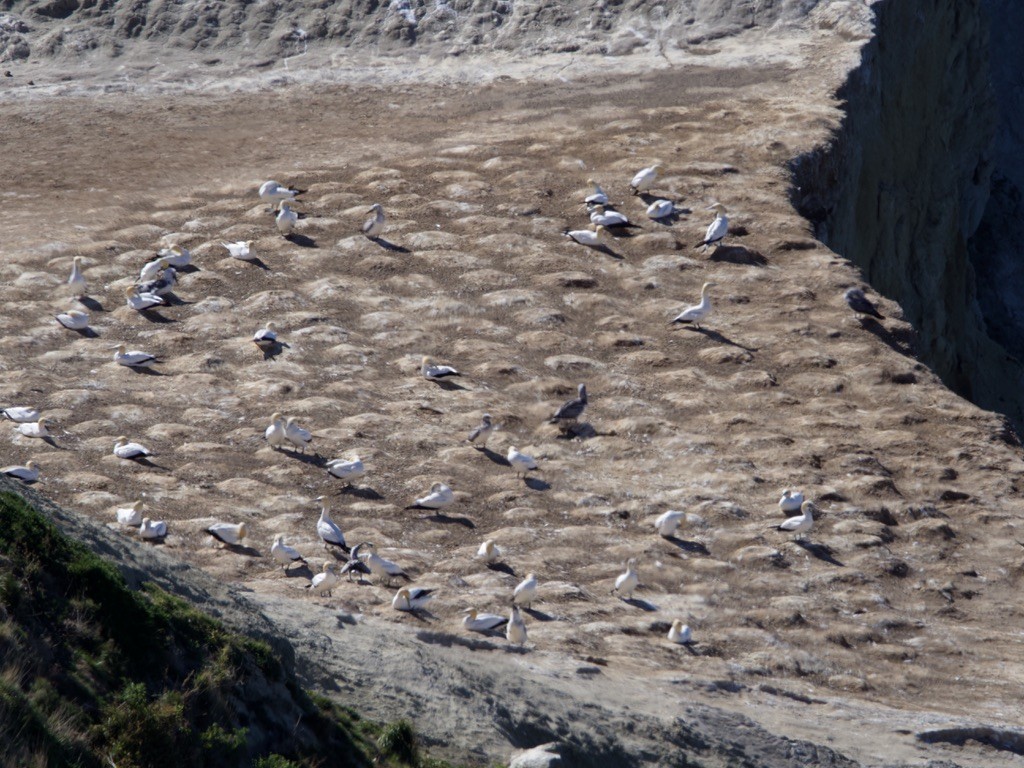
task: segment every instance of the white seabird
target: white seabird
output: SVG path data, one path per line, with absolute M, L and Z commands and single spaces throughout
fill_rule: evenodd
M 54 316 L 57 322 L 64 327 L 71 330 L 83 330 L 88 327 L 89 317 L 87 312 L 72 309 Z
M 167 523 L 164 521 L 153 521 L 146 516 L 141 522 L 139 530 L 140 537 L 144 539 L 159 539 L 167 536 Z
M 120 344 L 112 348 L 116 350 L 113 359 L 117 364 L 128 367 L 145 368 L 150 366 L 155 363 L 162 362 L 155 356 L 138 350 L 126 351 L 126 344 Z
M 598 224 L 594 230 L 584 229 L 586 230 L 571 230 L 564 232 L 565 236 L 580 244 L 590 247 L 602 246 L 603 244 L 599 237 L 606 231 L 604 226 Z
M 485 448 L 488 439 L 494 429 L 490 413 L 484 413 L 481 418 L 481 423 L 473 430 L 469 434 L 467 440 L 471 443 L 476 443 L 479 439 L 478 447 Z
M 306 588 L 318 593 L 322 597 L 326 591 L 328 596 L 332 596 L 332 589 L 337 586 L 340 581 L 339 575 L 336 570 L 337 564 L 329 561 L 324 563 L 322 572 L 313 576 L 310 584 Z
M 584 202 L 587 205 L 600 205 L 602 206 L 608 204 L 609 200 L 608 196 L 595 180 L 591 179 L 587 179 L 587 183 L 594 187 L 594 193 L 585 197 Z
M 318 535 L 324 543 L 325 549 L 329 549 L 332 547 L 339 549 L 346 553 L 350 552 L 350 548 L 347 545 L 342 530 L 333 520 L 328 508 L 325 504 L 322 508 L 316 527 Z M 317 500 L 322 502 L 325 498 L 321 496 Z
M 453 504 L 455 500 L 454 494 L 451 488 L 442 482 L 437 482 L 432 485 L 429 493 L 423 497 L 416 499 L 414 504 L 408 506 L 406 509 L 428 509 L 437 510 L 445 508 Z
M 38 421 L 40 414 L 38 409 L 30 407 L 9 407 L 2 410 L 3 416 L 12 421 L 19 423 L 25 423 Z
M 658 199 L 651 203 L 646 210 L 646 214 L 653 220 L 664 218 L 670 216 L 674 211 L 674 205 L 671 200 L 663 199 Z
M 156 294 L 139 292 L 139 286 L 130 286 L 125 289 L 126 303 L 129 308 L 138 311 L 143 311 L 167 304 L 166 300 Z
M 191 252 L 187 249 L 179 245 L 171 245 L 173 246 L 159 250 L 158 255 L 163 258 L 167 266 L 178 268 L 182 268 L 188 266 L 191 262 Z
M 130 507 L 120 507 L 115 510 L 116 518 L 119 524 L 133 527 L 141 525 L 143 518 L 143 501 L 139 500 L 134 502 Z
M 287 571 L 288 567 L 295 563 L 299 562 L 303 564 L 307 564 L 305 560 L 297 550 L 290 546 L 284 543 L 284 534 L 278 534 L 275 539 L 271 547 L 271 556 L 280 563 L 282 564 L 283 569 Z
M 300 449 L 304 452 L 306 448 L 312 440 L 313 436 L 311 432 L 296 423 L 295 417 L 289 417 L 285 423 L 285 437 L 296 449 Z
M 692 634 L 691 628 L 678 619 L 673 621 L 667 636 L 669 641 L 679 644 L 687 644 L 691 642 Z
M 523 581 L 514 589 L 513 598 L 513 605 L 520 605 L 529 608 L 535 600 L 538 583 L 535 574 L 529 573 Z
M 581 383 L 578 386 L 578 396 L 567 401 L 553 414 L 548 423 L 571 422 L 576 422 L 581 415 L 588 404 L 588 399 L 585 384 Z
M 255 345 L 262 350 L 266 351 L 274 348 L 277 342 L 278 336 L 274 322 L 267 322 L 263 328 L 255 332 L 252 340 Z
M 685 512 L 676 510 L 668 510 L 655 520 L 654 525 L 659 535 L 666 538 L 672 537 L 685 517 Z
M 385 224 L 385 217 L 383 209 L 381 205 L 376 203 L 369 209 L 368 213 L 373 214 L 370 218 L 366 220 L 362 226 L 362 232 L 367 238 L 376 240 L 382 234 Z
M 728 233 L 728 220 L 725 206 L 720 203 L 715 203 L 706 210 L 716 210 L 716 217 L 708 227 L 703 240 L 693 247 L 700 248 L 704 250 L 710 245 L 718 246 Z
M 809 501 L 804 501 L 801 506 L 801 514 L 787 519 L 777 526 L 773 526 L 778 530 L 791 533 L 802 534 L 811 530 L 814 522 L 813 515 L 815 508 L 813 502 Z
M 24 465 L 13 465 L 0 468 L 0 474 L 6 475 L 20 480 L 26 483 L 34 483 L 39 479 L 40 473 L 40 468 L 35 462 L 30 460 Z
M 635 195 L 650 189 L 658 174 L 662 167 L 662 165 L 656 165 L 642 169 L 634 176 L 630 184 L 630 191 Z
M 679 323 L 692 323 L 698 328 L 700 328 L 700 323 L 711 311 L 712 307 L 710 298 L 708 292 L 709 288 L 713 287 L 717 284 L 710 282 L 705 282 L 701 291 L 701 300 L 699 304 L 689 307 L 685 309 L 671 321 L 672 324 Z
M 51 436 L 47 428 L 48 420 L 46 417 L 40 417 L 36 422 L 20 423 L 17 427 L 17 431 L 22 435 L 26 437 L 43 439 Z
M 528 472 L 539 469 L 536 460 L 532 457 L 519 451 L 514 447 L 510 446 L 506 458 L 512 468 L 516 471 L 517 477 L 525 477 Z
M 451 366 L 445 365 L 433 365 L 429 356 L 422 356 L 420 374 L 428 380 L 435 381 L 454 376 L 461 376 L 461 373 Z
M 161 257 L 146 263 L 140 272 L 138 283 L 146 283 L 156 278 L 159 274 L 161 270 L 168 266 L 168 261 Z
M 638 558 L 630 558 L 626 564 L 626 572 L 617 577 L 613 591 L 625 599 L 631 599 L 634 591 L 639 586 L 639 577 L 637 569 Z
M 278 202 L 294 200 L 297 195 L 303 194 L 304 190 L 291 187 L 286 187 L 273 180 L 268 180 L 261 184 L 258 191 L 259 197 L 264 200 L 269 201 L 272 205 Z
M 365 474 L 365 465 L 358 456 L 354 456 L 347 459 L 333 459 L 327 462 L 327 471 L 332 476 L 346 481 L 350 486 L 353 480 L 357 479 Z
M 298 220 L 298 214 L 292 210 L 287 202 L 282 202 L 280 209 L 275 220 L 278 231 L 283 235 L 287 236 L 294 228 Z
M 205 529 L 205 532 L 222 544 L 233 546 L 240 545 L 247 534 L 246 522 L 242 522 L 237 524 L 222 522 L 217 522 Z
M 787 489 L 783 489 L 781 498 L 778 503 L 779 508 L 785 513 L 791 513 L 800 511 L 802 505 L 805 499 L 803 493 L 798 491 L 794 493 Z
M 176 282 L 176 271 L 174 267 L 168 266 L 163 271 L 160 277 L 138 286 L 136 289 L 140 297 L 149 294 L 156 296 L 163 297 L 172 291 Z
M 496 561 L 501 557 L 502 552 L 493 539 L 488 539 L 481 544 L 476 554 L 476 558 L 486 563 L 491 563 Z
M 347 575 L 348 580 L 351 581 L 353 572 L 360 575 L 370 575 L 371 571 L 362 559 L 361 548 L 366 545 L 362 543 L 353 548 L 349 561 L 343 566 L 339 575 Z
M 852 310 L 860 315 L 868 315 L 880 319 L 884 319 L 884 316 L 880 313 L 875 305 L 869 300 L 861 289 L 854 287 L 847 290 L 844 295 L 845 301 Z
M 505 626 L 508 622 L 508 618 L 500 615 L 488 613 L 480 613 L 474 608 L 469 608 L 464 611 L 466 615 L 462 621 L 464 627 L 469 631 L 481 633 L 489 633 L 497 630 Z
M 141 444 L 134 442 L 130 442 L 126 436 L 119 436 L 114 443 L 113 454 L 118 458 L 130 460 L 138 460 L 146 457 L 152 455 L 150 451 Z
M 602 226 L 606 228 L 617 227 L 626 227 L 633 226 L 626 215 L 614 210 L 608 211 L 602 206 L 598 204 L 590 214 L 590 219 L 593 224 Z
M 251 261 L 256 259 L 257 255 L 255 251 L 252 247 L 254 241 L 248 240 L 249 241 L 222 242 L 223 247 L 227 249 L 231 257 L 243 261 Z
M 271 417 L 271 424 L 265 429 L 265 438 L 273 449 L 280 449 L 286 441 L 286 436 L 284 418 L 281 413 L 274 413 Z
M 506 629 L 506 638 L 511 643 L 522 645 L 526 643 L 527 639 L 527 630 L 526 625 L 517 606 L 513 605 Z
M 364 543 L 360 545 L 363 551 L 360 552 L 360 556 L 367 567 L 373 575 L 379 579 L 385 579 L 389 585 L 393 577 L 400 577 L 408 579 L 410 578 L 399 565 L 376 554 L 375 547 L 372 543 Z
M 68 285 L 73 295 L 79 297 L 86 295 L 86 282 L 81 267 L 82 257 L 76 255 L 73 259 L 72 271 L 68 280 Z
M 403 587 L 397 591 L 392 601 L 392 606 L 395 610 L 404 611 L 413 611 L 422 609 L 433 596 L 434 589 L 415 588 Z

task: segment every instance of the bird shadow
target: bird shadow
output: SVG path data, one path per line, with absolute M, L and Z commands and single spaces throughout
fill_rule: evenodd
M 52 436 L 46 436 L 41 438 L 40 438 L 43 442 L 52 447 L 59 450 L 69 450 L 62 447 L 57 444 Z
M 436 384 L 439 388 L 449 391 L 467 391 L 467 388 L 449 379 L 434 379 L 432 383 Z
M 349 485 L 338 491 L 338 495 L 352 495 L 362 499 L 379 501 L 384 499 L 385 497 L 373 489 L 368 487 L 360 487 Z
M 431 515 L 419 515 L 417 519 L 440 523 L 461 525 L 470 529 L 475 529 L 475 524 L 469 518 L 462 516 L 451 516 L 440 513 L 436 513 Z
M 832 549 L 826 545 L 809 542 L 805 540 L 797 539 L 792 542 L 813 556 L 818 559 L 829 564 L 841 567 L 845 567 L 843 563 L 837 560 Z
M 768 265 L 768 258 L 758 251 L 737 245 L 718 245 L 708 257 L 708 261 L 719 262 L 725 262 L 742 265 L 762 267 Z
M 282 353 L 286 345 L 278 341 L 273 341 L 272 343 L 259 346 L 259 348 L 263 353 L 263 360 L 265 361 L 274 359 Z
M 913 352 L 912 337 L 901 339 L 895 334 L 891 332 L 883 325 L 873 318 L 861 316 L 860 323 L 863 329 L 871 333 L 896 352 L 905 356 L 913 356 Z
M 314 574 L 307 564 L 301 564 L 301 567 L 297 568 L 290 566 L 284 570 L 284 573 L 287 578 L 295 578 L 312 579 Z
M 647 207 L 657 200 L 665 198 L 653 194 L 649 192 L 640 192 L 634 195 L 640 198 L 644 203 Z
M 724 336 L 721 332 L 701 327 L 685 326 L 693 332 L 699 333 L 716 342 L 727 345 L 736 347 L 744 351 L 752 353 L 757 352 L 760 348 L 747 347 Z
M 507 652 L 526 653 L 526 649 L 519 646 L 508 646 L 481 639 L 459 637 L 450 633 L 445 633 L 429 631 L 416 632 L 416 639 L 422 642 L 449 648 L 457 646 L 473 651 L 482 650 L 506 650 Z M 492 633 L 476 633 L 488 637 L 498 638 L 502 637 L 500 630 Z
M 506 467 L 511 466 L 507 459 L 503 456 L 493 451 L 486 447 L 482 447 L 482 452 L 490 461 L 500 466 L 504 466 Z
M 223 543 L 222 548 L 235 554 L 251 557 L 261 557 L 261 553 L 256 549 L 250 546 L 241 544 L 237 544 Z
M 326 467 L 327 463 L 327 459 L 323 456 L 317 453 L 312 454 L 300 453 L 295 448 L 287 452 L 281 452 L 294 459 L 305 464 L 321 468 Z
M 383 238 L 377 237 L 379 238 L 370 238 L 373 242 L 382 248 L 391 252 L 407 254 L 412 253 L 409 249 L 391 242 Z
M 170 472 L 170 468 L 159 464 L 145 457 L 138 458 L 129 459 L 132 463 L 152 469 L 155 469 Z
M 90 297 L 79 297 L 78 300 L 82 305 L 95 312 L 101 312 L 105 311 L 102 304 L 98 301 Z
M 422 622 L 428 624 L 437 619 L 437 616 L 424 608 L 414 608 L 414 609 L 401 612 L 413 617 Z
M 560 432 L 557 438 L 565 440 L 578 439 L 583 440 L 592 438 L 598 436 L 598 433 L 590 423 L 579 423 L 560 426 Z
M 522 608 L 521 610 L 537 621 L 544 622 L 549 622 L 557 620 L 554 616 L 532 608 Z
M 176 268 L 177 272 L 183 274 L 192 274 L 200 271 L 198 267 L 193 264 L 189 264 L 182 267 Z
M 526 477 L 524 480 L 524 484 L 532 490 L 537 491 L 545 491 L 550 489 L 551 485 L 542 479 L 537 477 Z
M 631 597 L 629 598 L 622 598 L 622 601 L 630 605 L 641 609 L 647 612 L 655 612 L 659 610 L 657 606 L 647 601 L 637 598 Z
M 149 367 L 129 366 L 125 366 L 138 375 L 161 376 L 165 376 L 167 374 Z
M 314 239 L 298 233 L 290 233 L 284 237 L 285 239 L 294 244 L 300 247 L 309 248 L 316 248 L 318 247 Z
M 246 263 L 252 264 L 256 267 L 265 271 L 270 271 L 270 267 L 258 257 L 253 257 L 255 258 L 245 259 Z
M 163 536 L 143 538 L 141 539 L 145 544 L 154 545 L 163 545 L 166 541 L 166 534 Z
M 512 576 L 516 576 L 514 569 L 506 563 L 489 563 L 485 566 L 490 570 L 500 572 Z
M 671 543 L 680 549 L 689 553 L 709 556 L 710 552 L 704 544 L 700 542 L 681 539 L 674 535 L 669 537 L 662 537 L 667 541 Z
M 86 338 L 97 338 L 101 335 L 92 328 L 87 327 L 83 329 L 74 329 L 74 332 L 80 336 Z
M 601 252 L 608 256 L 617 260 L 624 260 L 623 256 L 615 251 L 605 244 L 601 244 L 594 246 L 590 246 L 593 250 Z

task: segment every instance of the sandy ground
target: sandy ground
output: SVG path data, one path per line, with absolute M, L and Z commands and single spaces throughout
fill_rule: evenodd
M 767 65 L 758 69 L 673 68 L 623 80 L 605 72 L 571 82 L 500 79 L 476 86 L 408 83 L 376 88 L 322 84 L 234 93 L 11 95 L 4 99 L 5 230 L 0 277 L 3 405 L 36 405 L 58 425 L 52 445 L 8 432 L 4 464 L 34 459 L 44 468 L 39 492 L 108 524 L 116 507 L 140 498 L 171 530 L 161 548 L 290 611 L 329 621 L 339 611 L 412 641 L 423 631 L 459 634 L 461 609 L 503 610 L 524 574 L 537 573 L 541 598 L 528 616 L 532 666 L 584 664 L 610 681 L 621 701 L 657 709 L 656 690 L 685 674 L 689 695 L 753 716 L 779 732 L 824 741 L 865 762 L 950 756 L 965 765 L 1009 765 L 1019 758 L 972 742 L 964 750 L 923 749 L 913 734 L 944 723 L 1015 724 L 1024 669 L 1018 600 L 1024 534 L 1015 495 L 1022 462 L 998 419 L 957 398 L 912 357 L 914 332 L 884 300 L 885 321 L 858 321 L 841 296 L 859 278 L 844 259 L 815 242 L 788 202 L 786 160 L 824 138 L 839 116 L 813 70 Z M 351 544 L 368 540 L 438 594 L 428 611 L 416 618 L 392 612 L 387 586 L 353 582 L 320 599 L 302 589 L 327 557 L 313 527 L 323 493 Z M 173 305 L 148 318 L 124 307 L 123 292 L 158 247 L 175 242 L 192 250 L 196 269 L 181 275 Z M 590 175 L 639 226 L 597 251 L 573 244 L 559 233 L 588 223 L 581 204 Z M 280 237 L 254 190 L 267 177 L 306 188 L 295 242 Z M 825 513 L 806 543 L 775 532 L 779 492 L 800 487 Z M 74 255 L 83 256 L 94 339 L 61 329 L 51 315 L 78 305 L 64 286 Z M 658 161 L 666 168 L 653 189 L 682 211 L 668 223 L 652 223 L 626 187 L 635 170 Z M 306 454 L 272 451 L 262 437 L 274 410 L 296 417 L 316 435 Z M 569 440 L 545 419 L 585 381 L 592 401 L 577 437 Z M 734 236 L 717 252 L 697 252 L 714 200 L 728 204 Z M 438 480 L 450 484 L 459 500 L 441 516 L 403 509 Z M 700 330 L 668 325 L 713 280 L 715 313 Z M 215 520 L 249 523 L 248 547 L 217 549 L 202 530 Z M 164 358 L 153 375 L 114 365 L 110 346 L 121 342 Z M 325 473 L 324 460 L 356 453 L 370 470 L 351 490 Z M 283 573 L 268 556 L 273 535 L 283 532 L 310 563 Z M 630 602 L 609 593 L 627 557 L 639 557 L 642 586 Z M 110 449 L 122 433 L 155 452 L 151 467 L 116 459 Z M 652 519 L 669 508 L 686 509 L 690 521 L 673 540 L 654 535 Z M 450 387 L 417 376 L 425 353 L 464 372 Z M 267 320 L 276 322 L 286 347 L 267 359 L 248 339 Z M 367 209 L 381 202 L 390 221 L 382 243 L 357 234 Z M 542 470 L 523 482 L 503 460 L 510 444 L 538 458 Z M 500 425 L 483 452 L 463 442 L 484 411 Z M 220 241 L 254 239 L 259 265 L 230 260 Z M 670 647 L 663 636 L 674 617 L 695 628 L 691 648 Z M 471 557 L 487 537 L 504 549 L 503 565 L 489 569 Z M 459 652 L 503 655 L 502 641 Z M 867 723 L 888 739 L 862 738 Z

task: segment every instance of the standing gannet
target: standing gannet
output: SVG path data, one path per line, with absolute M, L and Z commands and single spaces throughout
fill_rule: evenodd
M 120 344 L 112 348 L 116 350 L 113 359 L 117 364 L 128 367 L 142 368 L 146 368 L 155 363 L 161 362 L 156 356 L 143 352 L 135 350 L 131 351 L 126 351 L 126 344 Z
M 349 561 L 343 566 L 339 575 L 346 575 L 350 582 L 353 573 L 360 575 L 360 580 L 362 575 L 370 575 L 371 571 L 362 559 L 361 548 L 366 545 L 360 543 L 353 548 Z
M 815 508 L 813 502 L 809 501 L 804 501 L 801 506 L 801 514 L 787 519 L 777 526 L 772 526 L 778 530 L 791 533 L 802 534 L 811 530 L 814 522 L 813 515 Z
M 880 319 L 884 319 L 884 317 L 870 300 L 867 299 L 864 293 L 861 289 L 854 287 L 847 290 L 844 295 L 846 302 L 851 309 L 860 315 L 868 315 Z
M 501 556 L 502 552 L 493 539 L 488 539 L 481 544 L 476 554 L 475 558 L 487 563 L 491 563 L 497 561 Z
M 153 521 L 146 516 L 141 522 L 139 530 L 140 537 L 144 539 L 159 539 L 167 536 L 167 523 L 164 521 Z
M 222 242 L 222 246 L 226 248 L 232 258 L 245 261 L 251 261 L 256 259 L 257 255 L 255 251 L 252 247 L 254 241 L 248 240 L 249 241 Z
M 594 230 L 584 229 L 586 230 L 573 230 L 565 231 L 564 235 L 580 244 L 591 247 L 602 246 L 603 244 L 599 237 L 606 231 L 604 226 L 598 224 Z
M 662 168 L 662 165 L 656 165 L 642 169 L 634 176 L 630 184 L 630 191 L 635 195 L 650 189 L 659 172 Z
M 312 440 L 313 436 L 311 432 L 297 424 L 294 417 L 289 417 L 285 423 L 285 437 L 296 449 L 300 449 L 304 452 L 306 448 Z
M 372 543 L 364 543 L 360 545 L 363 549 L 368 551 L 360 552 L 360 556 L 367 567 L 373 575 L 379 579 L 385 579 L 389 585 L 392 578 L 397 577 L 408 579 L 410 578 L 399 565 L 376 554 L 375 547 Z
M 672 215 L 674 211 L 674 205 L 671 200 L 663 199 L 658 199 L 651 203 L 646 210 L 646 214 L 650 219 L 655 220 L 667 217 Z
M 286 441 L 286 435 L 283 415 L 280 413 L 274 413 L 271 417 L 271 424 L 265 429 L 265 438 L 272 448 L 278 450 L 283 446 Z
M 451 366 L 445 365 L 433 365 L 429 356 L 423 356 L 421 362 L 421 367 L 420 371 L 422 376 L 431 381 L 438 381 L 448 377 L 457 376 L 461 376 L 461 373 Z
M 529 573 L 523 581 L 514 589 L 513 598 L 513 605 L 522 605 L 528 609 L 536 598 L 536 594 L 538 583 L 535 574 Z
M 401 587 L 397 592 L 392 601 L 392 606 L 395 610 L 402 611 L 413 611 L 422 609 L 433 596 L 434 589 Z
M 261 184 L 258 191 L 259 197 L 264 200 L 268 201 L 272 205 L 280 201 L 289 201 L 294 200 L 297 195 L 303 194 L 306 190 L 290 187 L 286 187 L 273 180 L 268 180 Z
M 512 468 L 516 471 L 517 477 L 525 477 L 528 472 L 539 469 L 536 460 L 532 457 L 526 454 L 520 452 L 514 447 L 510 446 L 506 458 Z
M 347 545 L 342 530 L 333 520 L 328 508 L 325 503 L 321 510 L 320 516 L 317 522 L 316 527 L 318 535 L 324 543 L 325 549 L 336 548 L 346 553 L 350 553 L 350 549 Z M 325 497 L 321 496 L 317 498 L 318 501 L 325 502 Z
M 308 564 L 298 551 L 292 547 L 284 543 L 284 534 L 278 534 L 275 538 L 274 542 L 271 547 L 271 556 L 280 563 L 285 571 L 294 563 L 301 563 L 305 565 Z
M 631 599 L 634 591 L 639 586 L 639 576 L 637 570 L 638 558 L 630 558 L 626 564 L 626 572 L 618 576 L 612 591 L 626 599 Z
M 339 479 L 345 480 L 350 487 L 353 480 L 363 476 L 366 472 L 364 464 L 358 456 L 353 456 L 347 459 L 333 459 L 327 462 L 327 470 L 330 475 Z
M 608 204 L 609 200 L 607 195 L 594 179 L 588 178 L 586 182 L 594 187 L 594 193 L 585 197 L 584 204 L 589 205 L 597 205 L 602 206 Z
M 153 454 L 149 450 L 139 443 L 134 442 L 130 442 L 126 436 L 120 436 L 116 439 L 112 453 L 120 459 L 135 460 L 142 459 Z
M 549 423 L 572 422 L 576 422 L 582 414 L 588 403 L 587 394 L 585 384 L 581 383 L 578 386 L 578 396 L 569 400 L 562 405 L 549 420 Z
M 144 283 L 155 279 L 159 274 L 161 270 L 168 266 L 168 261 L 161 257 L 146 263 L 140 272 L 138 283 Z
M 267 351 L 273 349 L 277 343 L 278 336 L 274 322 L 267 322 L 263 328 L 255 332 L 252 341 L 260 350 Z
M 2 410 L 3 416 L 8 419 L 17 423 L 25 423 L 38 421 L 40 414 L 38 409 L 30 407 L 9 407 Z
M 43 439 L 51 436 L 47 428 L 48 420 L 46 417 L 40 417 L 36 422 L 20 423 L 17 427 L 17 431 L 25 437 Z
M 306 588 L 318 593 L 322 597 L 326 591 L 328 596 L 332 596 L 332 589 L 337 586 L 340 581 L 339 575 L 336 570 L 337 564 L 329 561 L 324 563 L 322 572 L 316 575 L 312 578 L 311 582 Z
M 157 254 L 164 259 L 167 265 L 176 268 L 182 268 L 188 266 L 191 262 L 191 254 L 189 250 L 180 246 L 175 244 L 167 248 L 161 249 Z
M 80 297 L 86 295 L 86 282 L 81 267 L 82 257 L 76 255 L 73 259 L 73 264 L 70 276 L 67 282 L 73 296 Z
M 28 484 L 34 483 L 39 479 L 40 473 L 40 468 L 35 462 L 30 460 L 24 465 L 13 465 L 0 468 L 0 474 L 6 475 L 20 480 Z
M 131 506 L 118 508 L 115 511 L 117 521 L 124 525 L 133 527 L 141 525 L 143 517 L 143 501 L 139 500 L 134 502 Z
M 282 202 L 278 213 L 275 220 L 278 231 L 283 235 L 287 236 L 294 228 L 298 220 L 298 214 L 292 210 L 287 202 Z
M 488 633 L 496 631 L 505 626 L 508 621 L 506 617 L 495 614 L 478 612 L 476 608 L 468 608 L 463 611 L 466 615 L 462 621 L 464 627 L 469 631 L 481 633 Z
M 513 604 L 506 629 L 506 638 L 511 643 L 521 645 L 525 644 L 527 640 L 527 629 L 524 621 L 517 606 Z
M 170 293 L 174 288 L 176 281 L 176 271 L 174 267 L 168 266 L 163 271 L 159 278 L 137 286 L 138 295 L 143 296 L 149 294 L 156 296 L 162 297 Z
M 89 316 L 87 312 L 72 309 L 54 316 L 57 322 L 64 327 L 71 330 L 83 330 L 88 328 Z
M 383 209 L 381 205 L 375 203 L 368 211 L 369 214 L 373 214 L 370 218 L 366 220 L 362 226 L 362 232 L 367 238 L 375 240 L 381 235 L 384 229 L 385 221 L 385 217 Z
M 484 413 L 481 418 L 481 422 L 475 429 L 471 431 L 467 438 L 468 442 L 473 443 L 481 449 L 486 448 L 486 443 L 494 428 L 491 415 L 488 413 Z M 477 443 L 478 439 L 481 442 Z
M 614 210 L 606 210 L 603 206 L 598 205 L 590 212 L 590 219 L 593 224 L 602 226 L 606 228 L 619 227 L 636 227 L 637 225 L 632 224 L 626 215 Z
M 673 323 L 693 323 L 699 330 L 701 321 L 710 313 L 712 308 L 710 298 L 708 294 L 708 289 L 717 285 L 711 282 L 708 282 L 703 285 L 701 292 L 701 300 L 699 304 L 689 307 L 685 309 L 671 321 Z
M 710 245 L 718 246 L 728 233 L 728 220 L 725 206 L 720 203 L 716 203 L 706 209 L 716 211 L 716 217 L 708 227 L 703 240 L 693 247 L 705 250 Z
M 125 288 L 126 303 L 129 308 L 141 312 L 157 306 L 167 305 L 167 301 L 160 296 L 150 293 L 141 293 L 138 286 L 129 286 Z
M 685 518 L 685 512 L 676 510 L 668 510 L 655 520 L 654 525 L 659 535 L 666 538 L 670 538 L 674 535 L 680 524 Z
M 669 641 L 679 644 L 687 644 L 691 642 L 692 634 L 691 628 L 678 619 L 673 621 L 667 636 Z
M 246 522 L 236 524 L 221 522 L 217 522 L 205 529 L 205 532 L 222 544 L 233 546 L 240 545 L 247 534 Z
M 799 512 L 804 501 L 804 494 L 798 491 L 794 493 L 788 489 L 784 489 L 781 497 L 778 503 L 779 508 L 785 513 Z
M 416 499 L 414 504 L 407 506 L 406 509 L 426 509 L 437 510 L 445 508 L 453 504 L 455 500 L 454 494 L 451 488 L 442 482 L 437 482 L 432 485 L 429 493 L 423 497 Z

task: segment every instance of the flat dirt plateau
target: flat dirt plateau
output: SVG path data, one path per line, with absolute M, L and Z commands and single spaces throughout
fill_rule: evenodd
M 562 740 L 572 764 L 749 765 L 1020 765 L 1019 713 L 1024 666 L 1020 588 L 1024 533 L 1016 490 L 1024 464 L 998 418 L 952 395 L 913 355 L 913 331 L 883 298 L 884 321 L 857 320 L 841 297 L 859 278 L 847 261 L 816 242 L 789 203 L 788 160 L 826 138 L 841 116 L 830 94 L 857 56 L 853 42 L 779 52 L 749 67 L 708 61 L 548 58 L 534 69 L 499 57 L 462 64 L 491 74 L 462 80 L 392 59 L 345 85 L 281 68 L 259 80 L 144 88 L 145 80 L 117 80 L 114 66 L 73 88 L 25 65 L 0 84 L 3 147 L 0 400 L 39 407 L 54 423 L 52 445 L 3 429 L 4 463 L 39 462 L 39 493 L 108 527 L 129 553 L 146 546 L 114 522 L 114 509 L 138 499 L 171 529 L 157 549 L 216 578 L 289 637 L 308 681 L 377 718 L 410 717 L 430 747 L 464 763 L 493 763 L 543 741 Z M 327 598 L 302 589 L 328 558 L 315 534 L 321 494 L 352 544 L 368 540 L 437 597 L 416 617 L 391 610 L 393 587 L 345 582 Z M 191 249 L 194 268 L 182 272 L 171 305 L 148 317 L 125 307 L 124 292 L 158 248 L 174 243 Z M 506 612 L 512 589 L 530 571 L 541 582 L 524 650 L 462 631 L 463 608 Z M 596 251 L 570 242 L 561 231 L 585 226 L 589 176 L 639 225 Z M 296 237 L 283 239 L 255 188 L 269 178 L 304 188 Z M 779 494 L 799 487 L 822 512 L 803 542 L 777 532 Z M 651 197 L 668 197 L 681 212 L 663 224 L 651 221 L 627 184 L 638 168 L 663 165 Z M 275 410 L 296 418 L 316 436 L 306 453 L 271 450 L 262 436 Z M 572 438 L 545 421 L 584 381 L 591 404 Z M 696 251 L 716 200 L 728 205 L 733 234 L 719 250 Z M 111 347 L 121 342 L 164 359 L 151 376 L 114 365 Z M 439 515 L 404 508 L 440 480 L 453 487 L 458 501 Z M 668 323 L 698 296 L 708 281 L 715 310 L 699 330 Z M 248 522 L 247 547 L 219 549 L 203 530 L 215 521 Z M 325 460 L 360 455 L 369 471 L 352 489 L 326 474 Z M 627 557 L 639 557 L 641 587 L 628 602 L 609 593 Z M 119 434 L 144 443 L 156 454 L 149 466 L 116 459 L 110 452 Z M 459 368 L 463 376 L 445 387 L 418 376 L 422 354 Z M 268 554 L 278 532 L 309 561 L 284 573 Z M 383 204 L 389 224 L 380 243 L 358 233 L 371 203 Z M 276 322 L 284 346 L 266 358 L 249 340 L 265 321 Z M 520 480 L 503 459 L 510 444 L 538 459 L 540 471 Z M 52 314 L 74 307 L 89 309 L 92 335 L 64 330 Z M 675 538 L 657 537 L 651 521 L 669 508 L 688 512 Z M 66 285 L 73 255 L 83 257 L 88 300 L 74 300 Z M 500 427 L 481 451 L 464 440 L 486 411 Z M 252 239 L 259 262 L 234 261 L 220 242 Z M 664 635 L 676 617 L 693 627 L 692 646 L 671 646 Z M 489 568 L 472 556 L 489 537 L 505 554 Z

